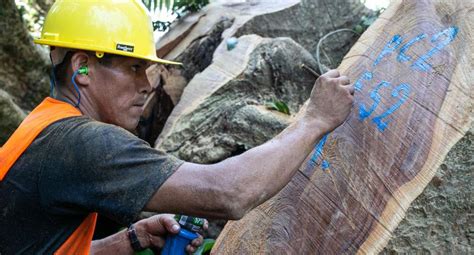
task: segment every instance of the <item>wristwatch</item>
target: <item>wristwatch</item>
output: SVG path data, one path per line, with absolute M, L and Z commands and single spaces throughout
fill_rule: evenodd
M 131 244 L 132 249 L 137 252 L 143 251 L 146 248 L 143 248 L 137 236 L 136 231 L 134 224 L 130 224 L 129 228 L 128 226 L 127 234 Z

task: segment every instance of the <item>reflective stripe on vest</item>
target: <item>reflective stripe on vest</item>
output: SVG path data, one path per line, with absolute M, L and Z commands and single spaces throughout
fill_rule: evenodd
M 5 144 L 0 149 L 0 181 L 3 180 L 8 172 L 17 160 L 31 144 L 38 135 L 47 127 L 51 124 L 57 121 L 68 117 L 81 116 L 81 112 L 70 104 L 48 97 L 30 113 L 20 125 Z M 87 254 L 89 253 L 97 218 L 97 213 L 90 213 L 88 216 L 72 234 L 61 246 L 54 254 Z

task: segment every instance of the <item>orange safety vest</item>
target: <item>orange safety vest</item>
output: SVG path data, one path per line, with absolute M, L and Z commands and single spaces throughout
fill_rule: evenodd
M 30 113 L 0 150 L 0 182 L 17 160 L 30 145 L 39 134 L 43 130 L 48 126 L 53 123 L 64 118 L 83 115 L 78 109 L 67 103 L 48 97 Z M 97 213 L 90 213 L 80 225 L 58 249 L 54 254 L 89 254 L 90 249 L 97 218 Z

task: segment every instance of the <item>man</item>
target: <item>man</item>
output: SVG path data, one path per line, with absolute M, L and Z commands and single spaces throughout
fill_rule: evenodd
M 150 18 L 139 1 L 85 0 L 58 0 L 51 9 L 46 19 L 41 38 L 35 42 L 51 46 L 51 57 L 54 67 L 53 84 L 57 91 L 56 99 L 47 97 L 27 118 L 0 151 L 0 206 L 2 213 L 0 220 L 0 253 L 56 253 L 60 254 L 105 253 L 127 254 L 148 247 L 163 247 L 162 238 L 168 232 L 175 233 L 174 222 L 158 216 L 130 225 L 142 210 L 164 213 L 179 213 L 210 218 L 239 219 L 249 211 L 273 196 L 289 182 L 303 161 L 323 135 L 333 130 L 346 119 L 352 106 L 354 89 L 348 78 L 333 70 L 323 75 L 316 81 L 307 106 L 300 118 L 272 140 L 242 154 L 211 165 L 196 164 L 185 162 L 156 150 L 127 131 L 136 128 L 147 95 L 151 89 L 145 70 L 153 63 L 177 64 L 156 58 Z M 103 240 L 90 242 L 98 213 L 131 228 Z M 196 239 L 187 251 L 192 251 L 201 241 Z

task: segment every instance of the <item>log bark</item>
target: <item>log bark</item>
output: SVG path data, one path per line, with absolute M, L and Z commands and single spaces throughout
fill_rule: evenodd
M 395 228 L 404 217 L 409 205 L 425 188 L 449 150 L 467 131 L 473 120 L 474 94 L 471 75 L 472 63 L 473 16 L 469 14 L 473 7 L 472 1 L 439 1 L 395 1 L 359 40 L 344 59 L 339 70 L 357 82 L 356 103 L 350 118 L 340 127 L 328 135 L 325 143 L 320 143 L 308 157 L 290 183 L 276 196 L 249 213 L 242 220 L 228 223 L 216 243 L 213 254 L 306 254 L 377 253 L 385 246 Z
M 474 161 L 474 125 L 470 130 L 450 151 L 438 169 L 436 174 L 423 192 L 410 206 L 405 217 L 393 233 L 388 245 L 384 249 L 382 254 L 426 254 L 430 253 L 447 254 L 472 254 L 472 245 L 474 237 L 472 231 L 474 201 L 471 197 L 474 193 L 474 177 L 473 173 Z

